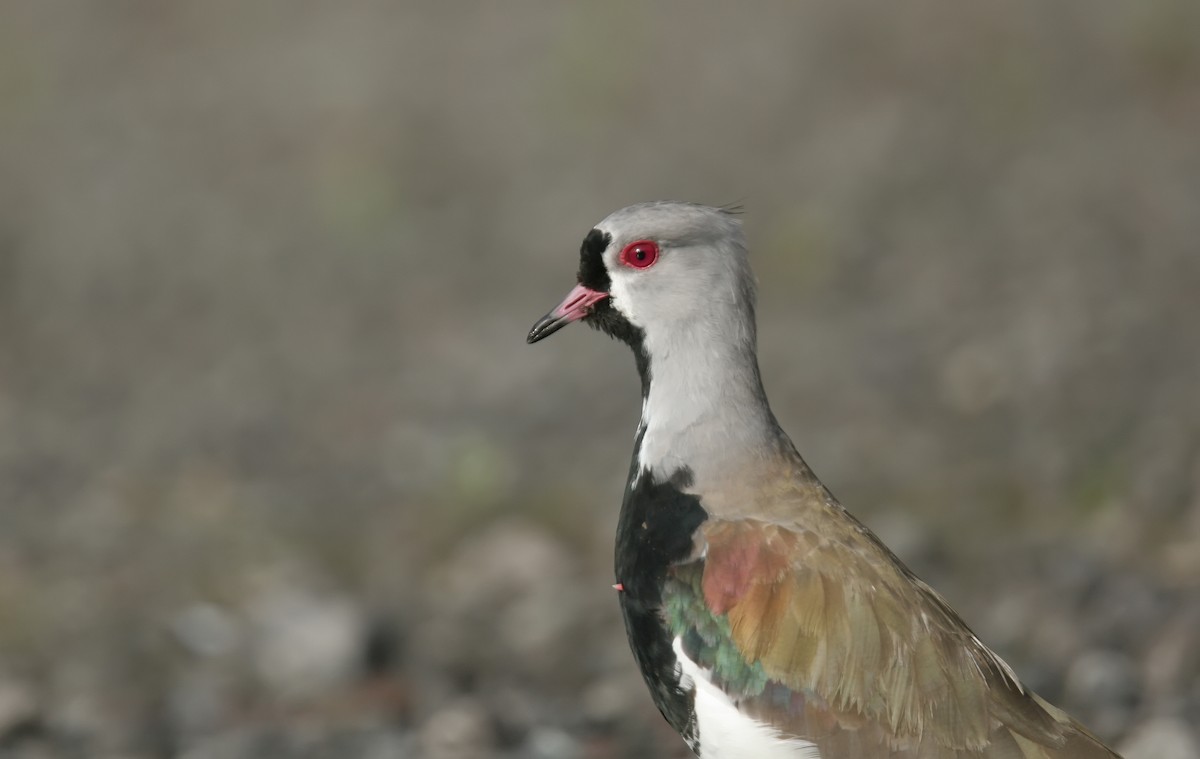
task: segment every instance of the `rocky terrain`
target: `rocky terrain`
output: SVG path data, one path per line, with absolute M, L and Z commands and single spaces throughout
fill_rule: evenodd
M 666 197 L 741 205 L 759 276 L 762 370 L 777 413 L 816 472 L 1044 696 L 1073 713 L 1132 759 L 1200 758 L 1200 130 L 1200 7 L 1185 0 L 882 4 L 544 3 L 87 2 L 19 0 L 0 4 L 0 759 L 103 759 L 593 759 L 685 756 L 651 704 L 629 656 L 611 590 L 611 540 L 638 410 L 636 377 L 626 350 L 578 326 L 531 348 L 524 333 L 572 284 L 579 240 L 600 217 L 629 202 Z

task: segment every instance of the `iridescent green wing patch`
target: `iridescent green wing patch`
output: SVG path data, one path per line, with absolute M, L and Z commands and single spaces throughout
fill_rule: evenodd
M 702 562 L 692 562 L 674 568 L 668 576 L 663 593 L 668 625 L 673 635 L 681 637 L 685 652 L 701 667 L 710 671 L 713 682 L 719 687 L 743 697 L 757 696 L 763 692 L 768 680 L 761 662 L 749 662 L 735 644 L 727 617 L 713 612 L 706 603 L 702 589 L 704 567 Z

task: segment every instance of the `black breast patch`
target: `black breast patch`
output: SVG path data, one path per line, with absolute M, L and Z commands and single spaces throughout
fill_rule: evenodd
M 708 516 L 696 496 L 683 492 L 692 479 L 689 469 L 678 470 L 667 482 L 658 482 L 646 471 L 635 481 L 639 436 L 618 527 L 616 546 L 616 580 L 621 584 L 620 603 L 631 648 L 656 704 L 668 722 L 692 745 L 698 738 L 694 712 L 694 693 L 681 690 L 672 636 L 664 618 L 662 592 L 668 569 L 692 555 L 693 534 Z

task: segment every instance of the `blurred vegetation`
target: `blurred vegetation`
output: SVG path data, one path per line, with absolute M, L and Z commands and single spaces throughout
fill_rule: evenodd
M 1200 711 L 1200 334 L 1200 10 L 1187 0 L 884 4 L 548 3 L 85 2 L 18 0 L 0 5 L 0 756 L 189 757 L 297 756 L 580 757 L 679 755 L 635 674 L 608 588 L 612 532 L 638 409 L 632 365 L 624 349 L 578 327 L 528 349 L 524 331 L 571 286 L 582 234 L 614 207 L 661 197 L 741 204 L 760 279 L 761 362 L 776 412 L 819 474 L 1040 690 L 1136 756 L 1190 756 Z

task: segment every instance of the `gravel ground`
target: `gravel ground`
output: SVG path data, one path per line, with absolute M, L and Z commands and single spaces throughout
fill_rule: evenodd
M 1200 10 L 1186 0 L 1023 0 L 997 5 L 764 2 L 749 8 L 711 1 L 638 4 L 205 2 L 18 0 L 0 5 L 0 759 L 542 758 L 684 757 L 634 672 L 609 586 L 612 536 L 637 410 L 636 377 L 624 349 L 580 328 L 528 349 L 524 331 L 570 287 L 581 235 L 614 207 L 662 196 L 742 205 L 760 284 L 763 373 L 777 413 L 819 475 L 1040 692 L 1136 759 L 1200 758 L 1200 203 Z

